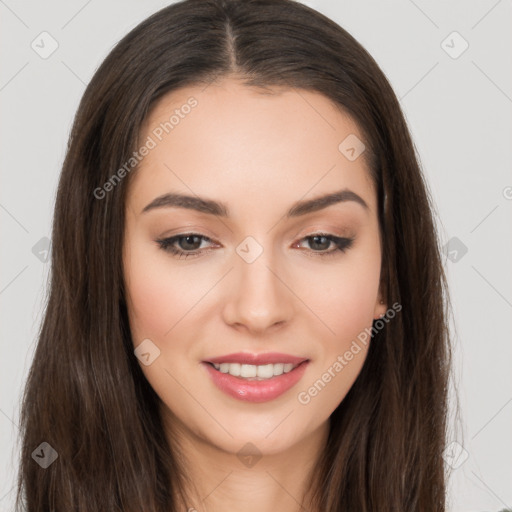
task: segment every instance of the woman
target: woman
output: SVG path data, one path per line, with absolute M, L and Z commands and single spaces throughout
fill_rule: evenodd
M 400 106 L 386 78 L 370 55 L 341 27 L 310 8 L 288 0 L 185 0 L 159 11 L 130 32 L 110 53 L 87 87 L 77 113 L 59 184 L 54 218 L 51 288 L 47 307 L 25 393 L 21 421 L 23 436 L 18 495 L 29 510 L 180 511 L 184 510 L 445 511 L 444 451 L 450 354 L 446 316 L 446 288 L 428 192 Z

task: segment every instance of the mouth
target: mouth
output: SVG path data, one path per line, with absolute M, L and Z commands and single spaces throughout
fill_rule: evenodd
M 290 389 L 301 379 L 310 360 L 305 358 L 282 354 L 255 354 L 239 353 L 210 359 L 202 362 L 215 385 L 226 394 L 239 400 L 251 402 L 264 402 L 275 399 Z
M 250 353 L 234 353 L 226 355 L 208 359 L 206 363 L 211 365 L 216 370 L 222 373 L 248 380 L 267 380 L 290 372 L 309 359 L 287 354 L 275 353 L 254 354 Z
M 292 371 L 299 366 L 299 364 L 287 363 L 282 363 L 258 365 L 235 363 L 229 363 L 225 362 L 220 364 L 214 363 L 208 363 L 216 370 L 222 373 L 241 378 L 249 381 L 254 380 L 267 380 Z

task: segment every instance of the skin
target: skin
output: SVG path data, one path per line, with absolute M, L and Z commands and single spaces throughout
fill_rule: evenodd
M 142 141 L 192 95 L 199 103 L 142 161 L 138 170 L 132 174 L 126 202 L 126 223 L 123 259 L 131 333 L 135 348 L 148 337 L 161 353 L 149 366 L 139 363 L 148 381 L 160 398 L 166 429 L 176 433 L 195 487 L 185 509 L 220 511 L 299 510 L 313 467 L 326 441 L 329 417 L 354 383 L 365 360 L 368 346 L 361 345 L 362 349 L 306 406 L 298 401 L 298 393 L 308 389 L 347 350 L 360 333 L 387 310 L 380 293 L 381 249 L 377 212 L 377 196 L 363 157 L 350 162 L 337 148 L 350 133 L 364 139 L 354 122 L 323 96 L 312 92 L 273 88 L 274 95 L 244 85 L 234 76 L 208 86 L 189 87 L 167 94 L 150 113 L 140 133 Z M 281 352 L 311 359 L 302 380 L 283 395 L 266 403 L 247 403 L 228 396 L 214 386 L 201 361 L 234 352 Z M 227 219 L 174 206 L 141 212 L 155 197 L 171 191 L 223 201 L 232 213 Z M 350 200 L 301 217 L 287 219 L 283 216 L 295 201 L 315 198 L 347 187 L 365 200 L 368 210 Z M 193 232 L 207 237 L 192 247 L 186 240 L 173 245 L 184 251 L 204 250 L 198 257 L 179 258 L 161 249 L 155 239 Z M 335 249 L 335 243 L 308 241 L 306 237 L 319 232 L 355 238 L 352 246 L 331 256 L 318 255 Z M 253 263 L 246 262 L 235 250 L 248 235 L 254 238 L 264 251 Z M 263 457 L 251 468 L 243 464 L 236 453 L 250 441 Z

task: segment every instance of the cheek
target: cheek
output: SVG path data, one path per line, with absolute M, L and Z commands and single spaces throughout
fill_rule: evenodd
M 131 254 L 125 264 L 125 273 L 127 280 L 127 293 L 130 306 L 129 314 L 134 344 L 138 343 L 144 338 L 153 338 L 157 340 L 163 340 L 166 336 L 170 336 L 174 327 L 187 313 L 188 309 L 187 305 L 196 302 L 197 290 L 184 280 L 183 273 L 176 272 L 173 268 L 171 263 L 149 244 L 131 245 Z
M 135 267 L 130 269 L 130 286 L 128 291 L 130 303 L 130 308 L 129 315 L 132 328 L 133 341 L 136 345 L 144 338 L 160 338 L 173 326 L 172 310 L 176 303 L 172 290 L 165 286 L 164 279 L 154 279 L 154 276 L 140 268 Z
M 316 359 L 311 366 L 311 370 L 301 387 L 297 396 L 298 402 L 305 407 L 304 413 L 318 421 L 327 419 L 351 389 L 362 368 L 366 358 L 371 338 L 371 330 L 375 300 L 377 294 L 379 274 L 370 271 L 365 275 L 357 274 L 344 276 L 337 287 L 334 283 L 328 291 L 329 301 L 324 302 L 323 314 L 319 315 L 329 331 L 321 326 L 317 328 L 317 334 L 322 330 L 328 334 L 316 337 Z
M 365 328 L 372 324 L 379 287 L 380 269 L 380 257 L 378 251 L 364 255 L 355 255 L 341 263 L 335 272 L 326 270 L 322 280 L 318 274 L 315 279 L 316 287 L 310 288 L 313 292 L 308 296 L 313 310 L 318 311 L 318 315 L 324 322 L 329 329 L 332 339 L 337 340 L 336 345 L 342 344 L 349 341 Z
M 380 252 L 378 244 L 372 243 L 342 261 L 334 273 L 331 269 L 326 269 L 322 279 L 316 284 L 326 283 L 324 287 L 316 286 L 310 298 L 312 309 L 317 312 L 324 325 L 319 327 L 317 331 L 323 330 L 326 334 L 317 337 L 316 361 L 307 380 L 303 385 L 298 399 L 299 403 L 310 406 L 320 414 L 330 414 L 345 397 L 359 374 L 366 358 L 371 338 L 371 332 L 376 300 L 378 295 L 380 275 Z

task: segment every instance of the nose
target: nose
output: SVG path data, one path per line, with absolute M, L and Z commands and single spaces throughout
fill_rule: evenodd
M 272 329 L 287 323 L 291 320 L 294 310 L 294 294 L 289 287 L 290 277 L 271 256 L 269 251 L 265 251 L 251 264 L 235 254 L 234 268 L 226 281 L 225 304 L 223 311 L 224 321 L 229 325 L 240 330 L 244 329 L 255 335 L 260 335 Z

